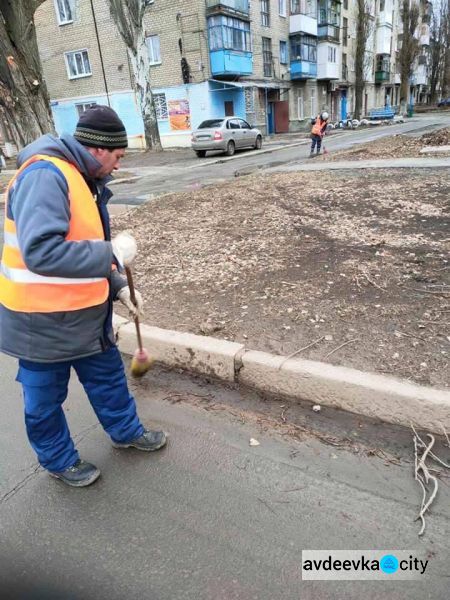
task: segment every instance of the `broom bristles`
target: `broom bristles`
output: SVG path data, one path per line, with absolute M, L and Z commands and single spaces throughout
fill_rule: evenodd
M 148 351 L 144 348 L 136 351 L 133 357 L 130 370 L 132 375 L 135 377 L 141 377 L 149 370 L 152 365 L 153 361 L 150 357 Z

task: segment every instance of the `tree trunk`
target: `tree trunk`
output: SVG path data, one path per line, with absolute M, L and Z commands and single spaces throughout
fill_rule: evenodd
M 18 1 L 2 0 L 0 4 L 0 108 L 2 116 L 6 121 L 13 137 L 14 142 L 19 149 L 31 142 L 43 134 L 55 132 L 53 120 L 49 105 L 49 97 L 45 82 L 43 78 L 34 23 L 34 12 L 44 0 L 22 0 Z
M 409 103 L 410 87 L 410 79 L 412 75 L 414 60 L 416 59 L 419 49 L 419 43 L 415 36 L 415 33 L 419 23 L 419 6 L 414 1 L 411 5 L 409 0 L 403 0 L 401 15 L 403 27 L 402 47 L 399 54 L 401 79 L 400 92 L 400 112 L 404 115 L 407 111 L 407 107 Z
M 363 94 L 365 85 L 364 78 L 364 72 L 366 53 L 366 49 L 368 29 L 368 11 L 364 0 L 357 0 L 356 40 L 355 59 L 355 105 L 353 117 L 359 120 L 361 117 L 363 102 Z
M 109 0 L 110 11 L 127 49 L 130 62 L 133 72 L 134 87 L 139 103 L 144 126 L 144 132 L 147 148 L 162 151 L 156 113 L 150 82 L 150 68 L 148 50 L 146 45 L 143 24 L 143 19 L 146 3 L 141 0 L 128 0 L 124 2 L 120 0 Z
M 446 12 L 445 17 L 446 26 L 445 55 L 443 72 L 442 85 L 442 97 L 447 98 L 450 94 L 450 0 L 448 0 Z

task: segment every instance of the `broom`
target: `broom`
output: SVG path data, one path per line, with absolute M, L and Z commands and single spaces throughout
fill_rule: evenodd
M 135 377 L 142 377 L 150 368 L 153 362 L 150 357 L 148 351 L 143 346 L 138 313 L 134 318 L 138 343 L 138 347 L 133 356 L 131 364 L 131 374 Z M 128 284 L 130 291 L 130 300 L 136 307 L 137 305 L 134 284 L 131 269 L 125 265 L 125 270 Z

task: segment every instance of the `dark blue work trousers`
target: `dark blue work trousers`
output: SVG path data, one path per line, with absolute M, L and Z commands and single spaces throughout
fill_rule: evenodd
M 28 438 L 42 466 L 52 472 L 61 472 L 73 465 L 79 458 L 70 434 L 62 406 L 67 396 L 71 366 L 75 371 L 101 424 L 114 442 L 127 442 L 140 436 L 145 431 L 137 416 L 135 400 L 128 389 L 122 358 L 117 348 L 113 347 L 104 352 L 76 360 L 47 364 L 24 360 L 19 360 L 19 368 L 17 379 L 22 385 L 25 405 L 25 421 Z

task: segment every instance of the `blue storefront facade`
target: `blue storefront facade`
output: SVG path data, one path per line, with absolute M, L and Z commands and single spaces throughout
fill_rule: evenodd
M 158 119 L 158 125 L 161 138 L 164 147 L 190 146 L 191 132 L 205 119 L 224 117 L 227 111 L 243 118 L 246 118 L 244 89 L 223 81 L 210 80 L 200 83 L 153 89 Z M 109 94 L 109 103 L 113 109 L 117 111 L 124 123 L 128 132 L 130 148 L 142 149 L 145 147 L 143 122 L 134 91 Z M 58 134 L 73 132 L 81 112 L 92 104 L 109 104 L 106 95 L 97 95 L 88 97 L 65 99 L 51 102 L 56 129 Z

